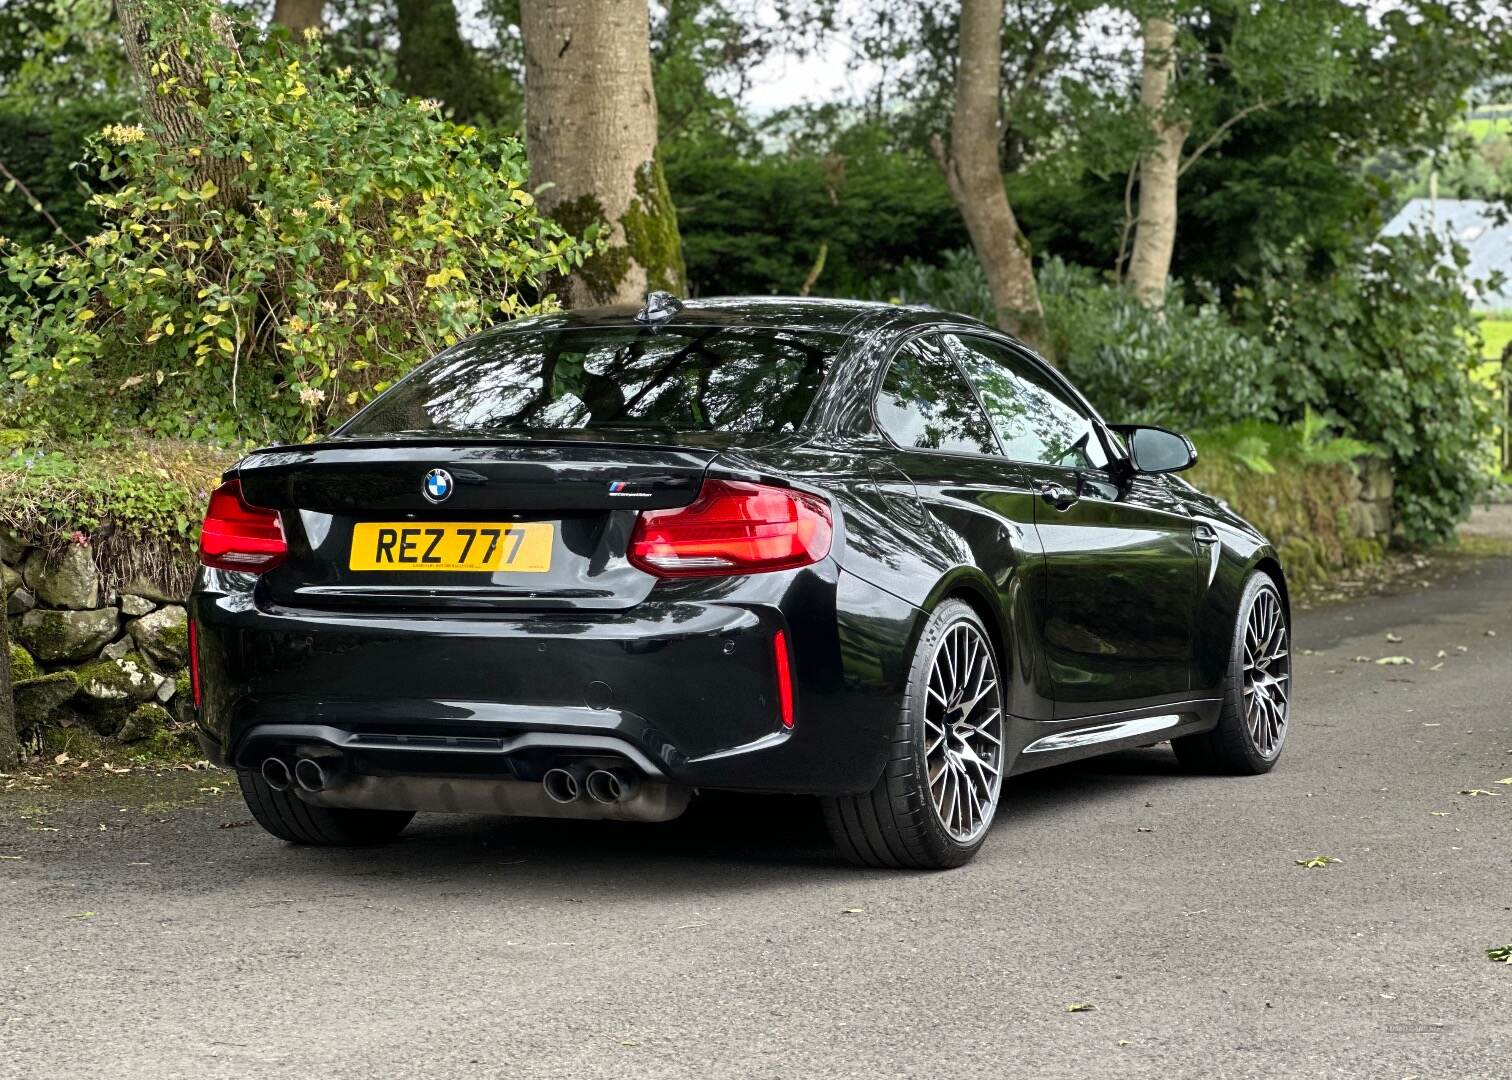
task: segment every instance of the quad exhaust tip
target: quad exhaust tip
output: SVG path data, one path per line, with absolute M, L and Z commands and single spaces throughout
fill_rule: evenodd
M 596 769 L 588 774 L 585 783 L 587 793 L 595 802 L 608 805 L 626 801 L 633 796 L 637 783 L 636 778 L 629 773 L 618 769 Z
M 576 801 L 582 793 L 583 783 L 581 770 L 558 767 L 548 770 L 542 777 L 543 788 L 548 797 L 558 804 L 568 804 Z
M 283 792 L 289 790 L 293 781 L 289 768 L 284 761 L 276 757 L 268 757 L 263 761 L 260 771 L 263 779 L 273 791 Z
M 302 758 L 296 764 L 294 770 L 294 777 L 300 788 L 308 792 L 318 792 L 324 790 L 328 785 L 328 777 L 326 771 L 318 762 L 311 758 Z

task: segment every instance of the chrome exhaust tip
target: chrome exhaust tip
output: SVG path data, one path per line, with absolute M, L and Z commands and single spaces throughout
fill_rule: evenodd
M 294 777 L 300 788 L 308 792 L 318 792 L 324 790 L 328 784 L 328 779 L 326 771 L 316 760 L 309 758 L 302 758 L 295 764 Z
M 588 774 L 585 784 L 587 793 L 595 802 L 608 805 L 626 801 L 634 795 L 638 782 L 635 776 L 623 770 L 615 769 L 596 769 Z
M 288 765 L 282 760 L 276 757 L 268 757 L 263 762 L 259 771 L 265 783 L 273 790 L 279 792 L 287 791 L 291 787 L 292 779 Z
M 547 796 L 555 803 L 564 804 L 575 802 L 581 795 L 583 786 L 580 777 L 580 770 L 556 767 L 547 771 L 542 778 L 542 786 Z

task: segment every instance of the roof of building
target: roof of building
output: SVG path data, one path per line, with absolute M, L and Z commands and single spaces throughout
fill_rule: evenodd
M 1456 243 L 1469 253 L 1469 262 L 1464 271 L 1467 282 L 1487 279 L 1498 270 L 1506 279 L 1498 291 L 1475 298 L 1476 308 L 1486 310 L 1512 309 L 1512 216 L 1502 222 L 1497 204 L 1480 200 L 1414 198 L 1405 205 L 1381 232 L 1381 236 L 1396 236 L 1415 231 L 1430 231 Z

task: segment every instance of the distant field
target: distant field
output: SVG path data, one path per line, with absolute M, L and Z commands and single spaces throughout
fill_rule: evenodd
M 1464 121 L 1466 127 L 1475 139 L 1483 140 L 1494 132 L 1512 133 L 1512 106 L 1501 105 L 1499 106 L 1485 106 L 1477 110 L 1481 115 Z
M 1510 341 L 1512 343 L 1512 319 L 1489 318 L 1481 321 L 1480 327 L 1484 342 L 1483 355 L 1489 359 L 1499 359 Z

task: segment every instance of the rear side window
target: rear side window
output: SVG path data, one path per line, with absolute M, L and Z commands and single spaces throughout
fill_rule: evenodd
M 458 345 L 376 400 L 341 433 L 362 436 L 618 428 L 646 428 L 663 430 L 786 433 L 799 427 L 844 339 L 838 334 L 745 327 L 644 328 L 623 326 L 507 332 L 484 336 Z
M 892 362 L 876 402 L 876 417 L 881 427 L 900 447 L 988 454 L 998 453 L 989 422 L 954 362 L 944 353 L 937 338 L 917 339 L 901 347 Z
M 1008 457 L 1016 461 L 1074 468 L 1105 468 L 1110 460 L 1091 417 L 1058 384 L 1013 350 L 988 338 L 949 334 L 946 340 L 979 393 Z

